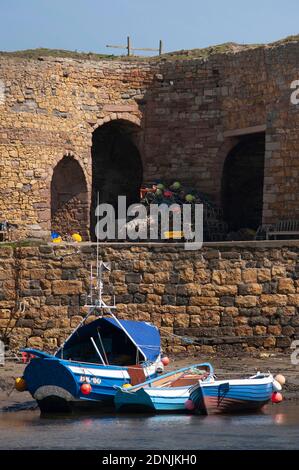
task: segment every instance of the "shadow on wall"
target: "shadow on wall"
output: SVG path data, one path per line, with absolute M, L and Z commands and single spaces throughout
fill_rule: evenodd
M 264 169 L 265 147 L 265 133 L 259 133 L 240 137 L 240 142 L 231 150 L 226 159 L 223 170 L 222 183 L 222 205 L 225 219 L 228 225 L 230 231 L 236 231 L 242 228 L 247 228 L 255 230 L 262 224 L 263 197 Z
M 107 203 L 117 207 L 117 196 L 127 196 L 127 207 L 132 204 L 140 201 L 140 188 L 142 183 L 143 175 L 142 160 L 136 144 L 140 131 L 139 127 L 127 121 L 121 120 L 115 120 L 103 125 L 95 130 L 93 134 L 92 145 L 92 187 L 90 221 L 90 225 L 91 229 L 90 234 L 91 239 L 95 241 L 95 210 L 98 192 L 100 203 Z
M 78 232 L 82 235 L 83 239 L 88 239 L 89 235 L 88 230 L 88 199 L 87 186 L 84 173 L 79 163 L 72 157 L 66 156 L 55 166 L 51 184 L 51 230 L 58 232 L 62 236 L 70 235 L 73 233 Z

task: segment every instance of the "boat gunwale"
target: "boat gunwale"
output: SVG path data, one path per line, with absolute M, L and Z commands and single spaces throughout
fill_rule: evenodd
M 151 387 L 151 384 L 162 380 L 175 375 L 197 367 L 209 367 L 209 375 L 213 375 L 214 371 L 213 366 L 209 363 L 199 363 L 169 372 L 158 377 L 153 378 L 141 383 L 127 389 L 117 386 L 115 388 L 123 392 L 127 393 L 131 393 L 137 391 L 141 389 L 152 389 L 153 391 L 156 387 Z M 192 387 L 198 384 L 190 384 L 188 387 L 187 384 L 184 388 Z M 165 390 L 167 387 L 157 387 Z M 180 387 L 168 387 L 174 389 L 178 388 Z M 200 375 L 199 377 L 198 381 L 200 379 Z

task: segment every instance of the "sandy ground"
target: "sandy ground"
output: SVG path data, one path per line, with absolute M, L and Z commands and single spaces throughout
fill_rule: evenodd
M 171 358 L 171 364 L 165 369 L 168 371 L 182 367 L 186 365 L 207 361 L 212 362 L 216 374 L 219 379 L 226 378 L 231 378 L 244 377 L 252 375 L 257 371 L 266 372 L 271 371 L 274 375 L 281 373 L 286 376 L 287 381 L 283 391 L 283 396 L 286 401 L 299 401 L 299 366 L 292 365 L 289 356 L 272 356 L 261 358 L 254 358 L 246 357 L 229 359 L 225 357 L 221 358 L 175 357 Z M 14 411 L 31 408 L 36 406 L 30 394 L 27 392 L 20 393 L 14 390 L 14 381 L 16 377 L 22 376 L 24 368 L 23 364 L 8 361 L 4 366 L 0 366 L 0 411 Z

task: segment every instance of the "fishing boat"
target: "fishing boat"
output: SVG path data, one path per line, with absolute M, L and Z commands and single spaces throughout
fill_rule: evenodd
M 201 380 L 203 383 L 213 376 L 213 368 L 211 364 L 207 363 L 196 364 L 173 371 L 133 387 L 127 386 L 117 387 L 117 392 L 114 398 L 115 407 L 117 411 L 136 412 L 149 412 L 153 413 L 160 412 L 186 412 L 191 409 L 188 407 L 190 391 L 190 388 Z
M 271 373 L 266 374 L 259 373 L 247 379 L 217 380 L 212 378 L 208 381 L 200 381 L 191 388 L 190 393 L 190 400 L 193 404 L 194 410 L 200 414 L 208 415 L 213 414 L 248 412 L 260 411 L 265 405 L 271 401 L 277 403 L 281 401 L 282 397 L 280 393 L 282 389 L 282 385 L 285 381 L 284 376 L 277 376 L 275 379 Z
M 96 276 L 93 275 L 93 268 L 91 268 L 91 289 L 89 310 L 86 316 L 65 342 L 53 355 L 34 349 L 23 349 L 22 351 L 33 357 L 25 370 L 22 378 L 17 379 L 16 388 L 21 391 L 28 390 L 37 402 L 42 412 L 63 412 L 77 409 L 113 405 L 113 399 L 116 392 L 115 386 L 126 384 L 134 385 L 155 377 L 163 371 L 159 330 L 153 325 L 147 322 L 118 319 L 113 312 L 116 308 L 115 303 L 111 307 L 105 303 L 102 296 L 103 287 L 102 271 L 111 268 L 107 263 L 97 262 Z M 96 315 L 96 319 L 88 323 L 88 317 Z

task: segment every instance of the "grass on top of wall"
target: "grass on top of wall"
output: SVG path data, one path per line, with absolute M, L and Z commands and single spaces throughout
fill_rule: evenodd
M 139 56 L 135 55 L 129 57 L 126 55 L 102 54 L 91 52 L 84 52 L 55 49 L 41 48 L 7 52 L 8 51 L 0 51 L 0 57 L 13 57 L 26 59 L 41 60 L 48 57 L 59 58 L 65 58 L 81 60 L 92 60 L 99 61 L 103 60 L 140 61 L 175 60 L 183 60 L 197 58 L 202 58 L 204 59 L 216 54 L 235 53 L 248 50 L 265 47 L 267 48 L 281 46 L 286 44 L 299 42 L 299 35 L 293 35 L 268 44 L 240 44 L 229 42 L 223 44 L 215 45 L 203 48 L 196 48 L 188 50 L 181 50 L 165 53 L 160 56 Z

